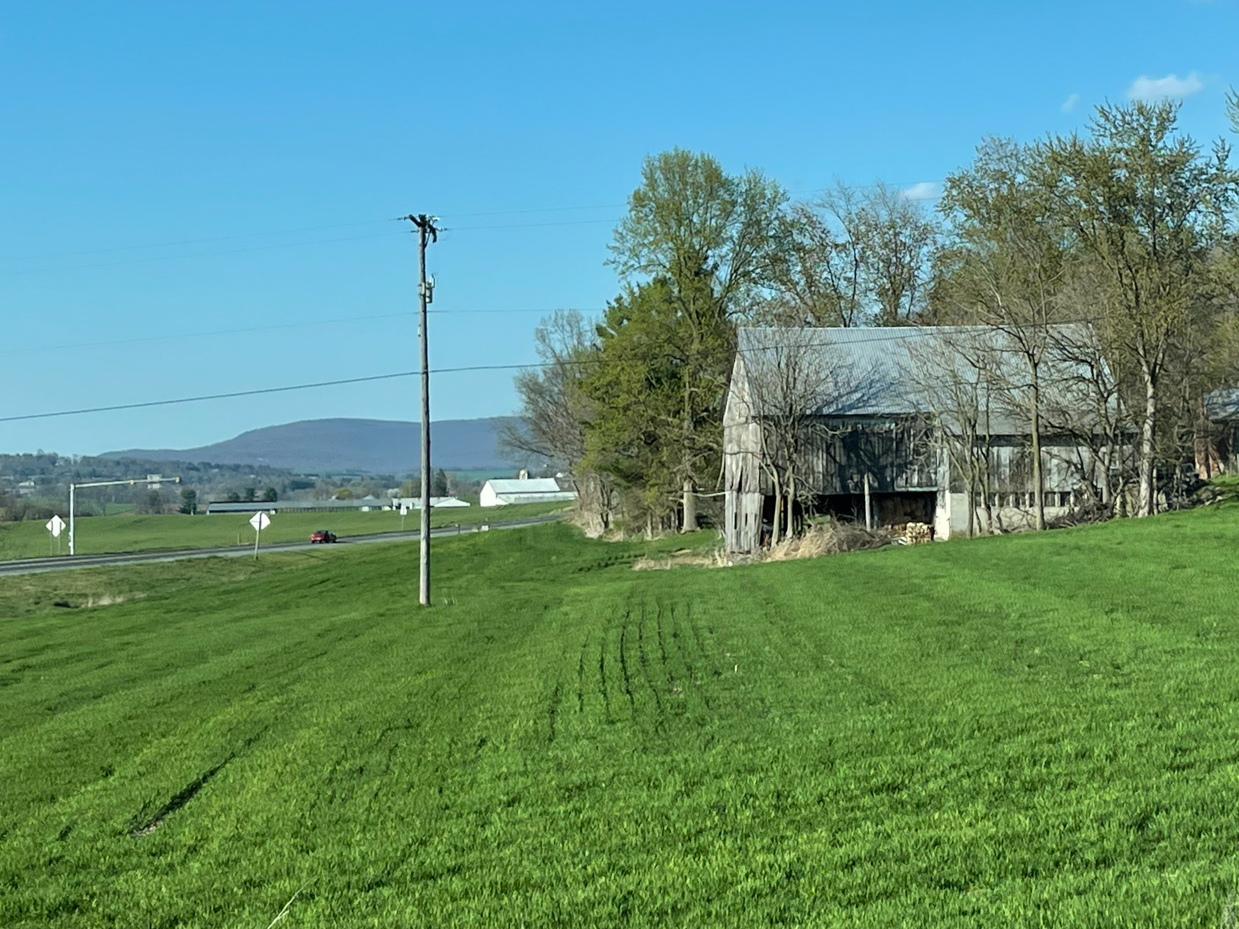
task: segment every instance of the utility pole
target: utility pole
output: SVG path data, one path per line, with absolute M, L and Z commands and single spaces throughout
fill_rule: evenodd
M 419 234 L 419 325 L 421 368 L 421 519 L 420 527 L 419 588 L 420 604 L 430 606 L 430 564 L 429 560 L 430 524 L 430 418 L 427 307 L 433 300 L 433 278 L 428 279 L 426 273 L 426 250 L 428 242 L 437 241 L 437 217 L 420 214 L 403 217 L 413 223 Z

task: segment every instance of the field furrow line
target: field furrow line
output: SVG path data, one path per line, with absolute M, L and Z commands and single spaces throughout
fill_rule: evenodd
M 610 704 L 607 682 L 606 659 L 606 625 L 600 638 L 598 666 L 599 676 L 599 692 L 602 698 L 605 722 L 609 723 L 613 721 Z
M 576 691 L 578 715 L 584 715 L 584 695 L 586 671 L 585 672 L 586 657 L 589 641 L 589 637 L 587 634 L 582 643 L 580 651 L 577 673 L 577 686 Z
M 644 679 L 654 697 L 658 720 L 656 728 L 662 727 L 663 709 L 661 694 L 650 672 L 648 655 L 645 648 L 644 629 L 647 618 L 646 604 L 642 603 L 640 613 L 640 619 L 638 623 L 638 655 Z
M 635 723 L 636 719 L 635 697 L 632 688 L 626 652 L 627 644 L 628 624 L 631 617 L 630 611 L 626 609 L 622 620 L 619 641 L 619 660 L 621 672 L 622 686 L 630 705 L 631 718 Z
M 556 717 L 561 699 L 561 683 L 557 681 L 552 693 L 548 708 L 548 722 L 549 732 L 548 743 L 553 743 L 556 737 Z
M 712 713 L 713 707 L 711 698 L 703 686 L 704 681 L 699 679 L 697 670 L 694 666 L 694 658 L 687 636 L 681 632 L 680 621 L 676 611 L 676 605 L 673 600 L 667 607 L 669 634 L 672 644 L 671 654 L 677 659 L 691 688 L 690 692 L 699 696 L 706 711 Z M 668 683 L 674 683 L 669 664 Z
M 712 643 L 715 647 L 712 652 L 707 646 L 698 624 L 692 618 L 691 601 L 685 603 L 685 621 L 692 633 L 693 638 L 703 662 L 709 669 L 713 677 L 721 676 L 722 672 L 718 665 L 717 656 L 717 645 L 712 624 L 707 624 L 707 629 Z
M 668 668 L 668 655 L 665 641 L 663 625 L 663 606 L 658 602 L 655 619 L 658 645 L 661 663 L 664 668 Z M 670 682 L 672 679 L 669 672 L 668 677 Z

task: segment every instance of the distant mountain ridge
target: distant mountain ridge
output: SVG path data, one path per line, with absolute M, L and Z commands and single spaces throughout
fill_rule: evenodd
M 404 475 L 418 472 L 420 455 L 420 424 L 415 422 L 338 418 L 301 421 L 251 430 L 219 443 L 188 449 L 135 449 L 107 452 L 98 457 L 233 464 L 262 465 L 313 473 L 351 471 Z M 506 459 L 499 451 L 499 431 L 511 418 L 498 417 L 481 419 L 431 422 L 432 467 L 448 470 L 510 470 L 524 464 Z

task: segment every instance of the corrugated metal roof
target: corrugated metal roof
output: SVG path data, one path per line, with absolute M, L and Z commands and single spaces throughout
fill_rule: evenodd
M 403 504 L 419 510 L 421 503 L 420 498 L 382 498 L 368 496 L 360 499 L 352 498 L 345 500 L 332 499 L 265 502 L 212 502 L 208 504 L 208 513 L 251 513 L 259 511 L 271 512 L 303 510 L 308 511 L 325 511 L 334 510 L 345 511 L 382 508 L 397 509 Z M 471 505 L 455 497 L 431 497 L 431 507 L 467 507 Z
M 454 496 L 435 497 L 431 496 L 430 503 L 432 508 L 442 507 L 446 508 L 455 507 L 468 507 L 470 504 Z M 402 506 L 407 506 L 414 509 L 421 509 L 421 497 L 396 497 L 391 499 L 390 504 L 393 508 L 398 509 Z
M 1206 415 L 1211 421 L 1220 422 L 1239 420 L 1239 389 L 1230 388 L 1213 391 L 1205 395 L 1205 403 Z
M 364 507 L 380 507 L 384 505 L 390 505 L 390 501 L 376 500 L 361 500 L 357 499 L 341 500 L 296 501 L 209 502 L 208 513 L 235 513 L 272 512 L 296 510 L 358 510 Z
M 530 503 L 570 501 L 577 499 L 577 493 L 573 491 L 558 491 L 556 492 L 537 492 L 533 493 L 523 492 L 516 494 L 497 494 L 496 499 L 505 503 Z
M 560 493 L 560 488 L 555 478 L 529 479 L 493 479 L 486 482 L 493 492 L 497 495 L 532 493 Z
M 778 392 L 770 385 L 781 376 L 777 366 L 793 352 L 802 353 L 802 370 L 828 379 L 817 415 L 857 417 L 932 413 L 942 405 L 941 395 L 954 378 L 978 384 L 984 405 L 984 379 L 977 376 L 978 361 L 1010 383 L 1020 384 L 1028 378 L 1023 359 L 1013 352 L 1007 334 L 993 327 L 951 326 L 945 327 L 789 328 L 741 328 L 738 333 L 738 347 L 748 378 L 757 384 L 757 393 L 769 395 Z M 1078 323 L 1050 327 L 1059 344 L 1088 344 L 1089 330 Z M 999 424 L 996 410 L 990 427 L 1018 428 L 1009 415 Z M 1045 373 L 1064 364 L 1063 358 L 1048 357 Z

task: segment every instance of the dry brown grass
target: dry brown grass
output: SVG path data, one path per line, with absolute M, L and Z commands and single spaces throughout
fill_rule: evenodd
M 772 547 L 766 555 L 764 560 L 777 561 L 796 560 L 846 552 L 873 549 L 894 543 L 897 539 L 892 532 L 880 529 L 871 531 L 852 524 L 830 521 L 816 524 L 802 535 L 790 538 Z
M 685 549 L 666 556 L 654 557 L 643 556 L 632 563 L 633 570 L 667 570 L 677 567 L 692 567 L 715 568 L 730 566 L 733 562 L 721 547 L 705 551 Z

